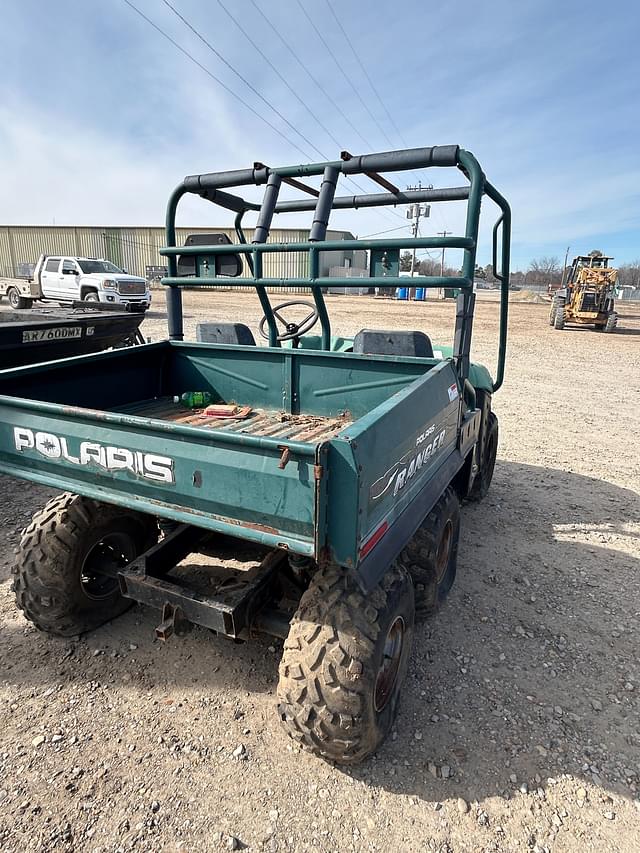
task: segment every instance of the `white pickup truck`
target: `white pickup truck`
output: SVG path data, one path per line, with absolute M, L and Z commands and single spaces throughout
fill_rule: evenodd
M 126 306 L 131 305 L 144 310 L 148 307 L 151 301 L 150 289 L 145 279 L 128 274 L 108 260 L 58 255 L 41 255 L 30 278 L 0 278 L 0 296 L 7 296 L 10 306 L 15 309 L 30 309 L 34 301 L 55 301 L 63 304 L 81 300 Z

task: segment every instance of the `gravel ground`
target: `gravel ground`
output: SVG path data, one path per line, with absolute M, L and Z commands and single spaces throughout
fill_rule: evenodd
M 547 305 L 512 304 L 507 384 L 494 400 L 502 434 L 492 491 L 482 504 L 465 506 L 457 583 L 441 612 L 417 629 L 411 666 L 395 731 L 373 760 L 345 771 L 297 750 L 280 729 L 273 705 L 281 643 L 268 641 L 236 646 L 201 629 L 163 646 L 153 639 L 158 614 L 138 608 L 80 641 L 61 641 L 38 634 L 17 612 L 7 577 L 20 529 L 52 493 L 45 489 L 1 477 L 0 544 L 0 849 L 5 851 L 214 851 L 218 850 L 317 851 L 625 851 L 640 850 L 640 673 L 637 628 L 640 605 L 640 382 L 640 307 L 621 309 L 620 330 L 612 336 L 581 330 L 554 331 L 546 324 Z M 360 327 L 415 327 L 446 343 L 451 338 L 453 304 L 408 304 L 335 296 L 329 305 L 337 333 L 352 334 Z M 258 301 L 248 294 L 185 294 L 186 330 L 192 336 L 196 320 L 259 318 Z M 478 303 L 474 337 L 475 358 L 494 365 L 497 307 L 488 296 Z M 165 335 L 161 295 L 143 327 L 156 341 Z

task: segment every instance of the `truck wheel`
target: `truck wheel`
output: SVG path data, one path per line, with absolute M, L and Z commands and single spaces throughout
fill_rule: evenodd
M 87 291 L 83 296 L 83 301 L 92 302 L 99 302 L 99 297 L 97 291 Z
M 293 618 L 279 670 L 278 709 L 282 722 L 293 739 L 321 757 L 343 764 L 355 764 L 376 751 L 388 733 L 396 716 L 402 683 L 406 674 L 413 632 L 415 603 L 411 576 L 397 563 L 392 565 L 376 588 L 368 595 L 364 595 L 352 576 L 343 568 L 332 565 L 316 573 Z
M 609 333 L 614 332 L 617 327 L 618 316 L 616 312 L 611 312 L 607 317 L 607 319 L 603 329 L 604 332 Z
M 561 298 L 556 301 L 554 321 L 554 328 L 561 331 L 564 327 L 565 317 L 565 300 Z
M 157 523 L 152 517 L 65 492 L 50 501 L 32 520 L 23 532 L 16 554 L 13 587 L 18 607 L 39 630 L 59 636 L 74 636 L 91 630 L 121 614 L 131 605 L 131 601 L 121 596 L 117 579 L 100 572 L 101 567 L 113 571 L 121 568 L 153 544 L 157 538 Z
M 415 585 L 416 613 L 423 617 L 434 613 L 447 596 L 453 585 L 456 574 L 458 545 L 460 529 L 460 503 L 454 490 L 450 486 L 443 494 L 416 532 L 412 539 L 400 554 L 398 560 L 408 571 Z
M 31 309 L 33 300 L 29 298 L 21 296 L 17 288 L 11 287 L 7 290 L 7 295 L 10 306 L 15 310 Z

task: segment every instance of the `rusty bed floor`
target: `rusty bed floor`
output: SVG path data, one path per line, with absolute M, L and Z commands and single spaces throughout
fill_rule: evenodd
M 342 416 L 336 417 L 327 417 L 301 414 L 297 415 L 257 408 L 252 410 L 251 414 L 243 420 L 221 419 L 205 415 L 202 410 L 189 410 L 179 403 L 175 403 L 169 396 L 133 403 L 118 409 L 120 413 L 141 417 L 169 421 L 179 424 L 220 431 L 241 433 L 274 438 L 316 443 L 327 439 L 352 423 L 351 419 Z

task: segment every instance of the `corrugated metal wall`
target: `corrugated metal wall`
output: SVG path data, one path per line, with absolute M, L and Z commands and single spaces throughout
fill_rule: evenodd
M 145 276 L 147 266 L 164 266 L 166 262 L 158 252 L 165 243 L 165 230 L 160 227 L 24 226 L 0 226 L 0 275 L 12 277 L 19 274 L 19 264 L 34 263 L 41 253 L 106 258 L 133 274 Z M 264 261 L 264 274 L 268 277 L 279 278 L 308 277 L 308 254 L 302 253 L 266 254 Z M 343 266 L 346 258 L 355 266 L 353 256 L 361 253 L 335 251 L 322 255 L 321 275 L 328 275 L 330 267 Z M 303 242 L 308 240 L 309 230 L 272 229 L 269 242 Z M 238 242 L 233 228 L 177 228 L 177 241 L 180 246 L 190 233 L 225 232 L 233 242 Z M 353 235 L 343 231 L 328 231 L 327 239 L 351 239 Z M 273 288 L 275 292 L 305 291 L 306 288 Z M 247 228 L 247 240 L 251 240 L 252 230 Z

